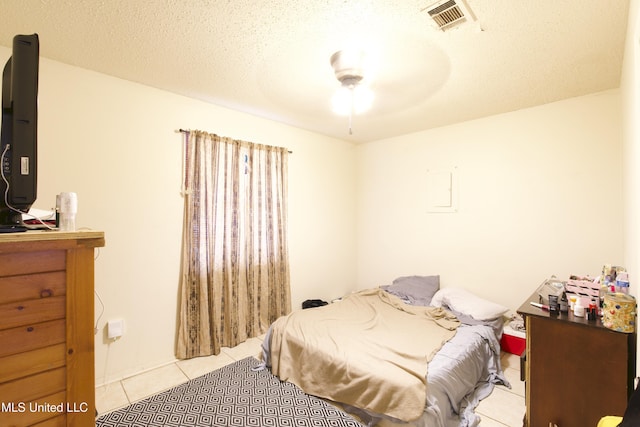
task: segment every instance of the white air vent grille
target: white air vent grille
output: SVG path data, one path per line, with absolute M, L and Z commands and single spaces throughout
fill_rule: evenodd
M 426 9 L 428 13 L 439 29 L 443 30 L 443 31 L 466 21 L 467 20 L 466 9 L 459 1 L 453 0 L 449 0 L 444 2 L 439 2 L 431 6 Z

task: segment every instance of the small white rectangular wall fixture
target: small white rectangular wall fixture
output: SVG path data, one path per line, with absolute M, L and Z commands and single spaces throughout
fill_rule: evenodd
M 124 334 L 124 321 L 121 319 L 115 319 L 107 322 L 107 334 L 109 339 L 116 339 L 120 337 Z
M 450 213 L 457 212 L 458 208 L 458 193 L 457 189 L 458 185 L 457 167 L 446 169 L 431 169 L 427 171 L 427 177 L 426 181 L 427 187 L 427 212 L 432 213 Z

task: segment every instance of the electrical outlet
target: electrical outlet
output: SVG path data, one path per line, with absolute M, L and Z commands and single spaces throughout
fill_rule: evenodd
M 124 321 L 121 319 L 114 319 L 116 320 L 111 320 L 107 322 L 107 334 L 109 339 L 116 339 L 120 337 L 124 334 Z

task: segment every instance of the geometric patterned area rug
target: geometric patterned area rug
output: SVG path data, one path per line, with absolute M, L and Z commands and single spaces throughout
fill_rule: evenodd
M 248 357 L 168 390 L 99 417 L 96 421 L 96 427 L 220 427 L 241 426 L 262 427 L 269 426 L 278 427 L 301 426 L 361 427 L 361 424 L 349 415 L 319 398 L 305 394 L 296 386 L 290 383 L 281 381 L 267 369 L 252 371 L 260 362 L 252 357 Z

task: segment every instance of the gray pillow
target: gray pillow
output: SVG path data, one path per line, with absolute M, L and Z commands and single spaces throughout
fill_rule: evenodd
M 391 285 L 381 286 L 382 289 L 402 299 L 408 304 L 422 306 L 429 306 L 434 295 L 440 289 L 439 275 L 431 276 L 410 276 L 400 277 L 394 280 Z

